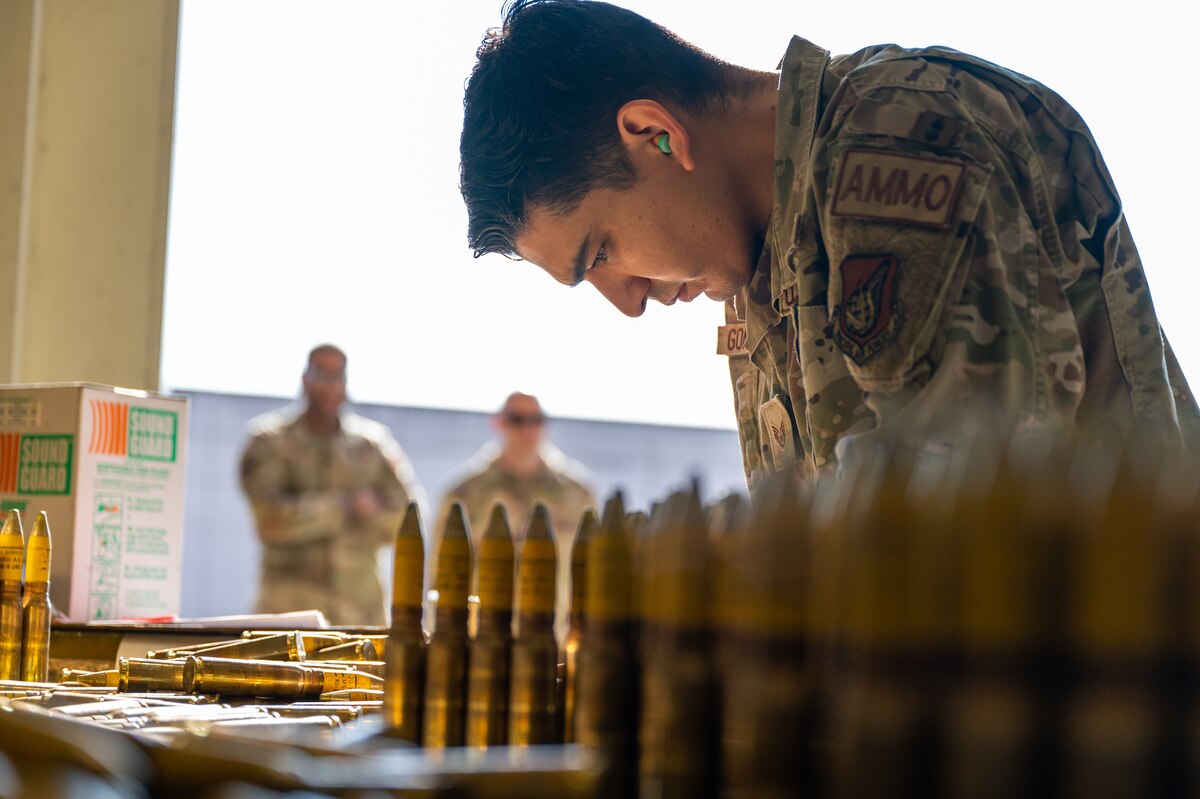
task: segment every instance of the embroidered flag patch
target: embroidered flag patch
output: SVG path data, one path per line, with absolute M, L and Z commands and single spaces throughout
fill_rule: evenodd
M 948 226 L 965 173 L 965 164 L 951 159 L 905 155 L 874 150 L 850 149 L 843 154 L 830 212 L 835 216 L 900 222 L 927 227 L 944 228 Z
M 840 301 L 833 310 L 832 319 L 835 340 L 844 353 L 861 366 L 895 338 L 903 322 L 903 315 L 898 296 L 899 260 L 890 255 L 849 256 L 840 265 L 841 289 Z

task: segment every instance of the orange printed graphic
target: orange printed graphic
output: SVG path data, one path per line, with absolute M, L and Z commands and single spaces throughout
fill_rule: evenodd
M 0 433 L 0 492 L 11 493 L 16 492 L 19 462 L 20 444 L 20 433 L 14 432 Z
M 127 452 L 129 406 L 118 402 L 91 400 L 92 422 L 92 429 L 88 452 L 108 455 L 125 456 Z

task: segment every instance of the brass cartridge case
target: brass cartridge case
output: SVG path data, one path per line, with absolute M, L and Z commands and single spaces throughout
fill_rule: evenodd
M 511 684 L 509 696 L 509 744 L 517 746 L 548 744 L 561 740 L 557 728 L 557 670 L 558 648 L 554 633 L 556 562 L 555 544 L 546 507 L 540 503 L 534 509 L 522 547 L 517 574 L 517 615 L 513 647 Z
M 421 735 L 421 711 L 426 651 L 426 643 L 422 625 L 422 605 L 424 594 L 424 537 L 417 503 L 410 502 L 394 543 L 394 556 L 391 615 L 385 659 L 384 716 L 385 729 L 389 735 L 417 743 Z
M 465 742 L 466 691 L 469 654 L 468 625 L 468 593 L 471 582 L 471 539 L 465 512 L 460 504 L 455 503 L 451 508 L 441 539 L 436 566 L 436 589 L 438 593 L 434 632 L 428 647 L 423 712 L 422 744 L 427 748 L 462 746 Z
M 365 712 L 370 709 L 381 709 L 386 692 L 381 689 L 361 688 L 363 689 L 344 689 L 324 692 L 318 696 L 321 701 L 338 702 L 352 702 L 362 707 Z
M 564 639 L 560 659 L 565 667 L 565 676 L 562 694 L 562 709 L 564 743 L 575 742 L 574 721 L 577 693 L 578 652 L 583 645 L 585 632 L 586 572 L 588 543 L 594 534 L 598 523 L 595 512 L 590 507 L 584 511 L 571 551 L 571 574 L 569 621 L 568 631 Z
M 21 654 L 23 635 L 22 589 L 25 554 L 25 546 L 19 511 L 13 509 L 8 512 L 0 537 L 0 680 L 15 680 L 21 678 Z
M 321 649 L 337 645 L 364 636 L 352 636 L 346 633 L 329 630 L 296 630 L 297 634 L 302 640 L 306 653 L 314 653 Z M 247 630 L 242 633 L 242 638 L 254 638 L 270 636 L 279 634 L 279 630 Z M 200 648 L 210 646 L 206 644 Z
M 51 611 L 49 588 L 51 565 L 51 536 L 46 513 L 40 511 L 26 545 L 25 570 L 25 584 L 22 598 L 23 620 L 23 636 L 21 666 L 21 679 L 28 681 L 44 681 L 48 678 Z
M 496 504 L 493 508 L 487 529 L 481 539 L 476 572 L 478 582 L 477 593 L 479 604 L 476 634 L 471 644 L 468 678 L 468 696 L 466 730 L 466 746 L 478 748 L 502 745 L 508 741 L 508 699 L 512 645 L 512 616 L 514 559 L 511 531 L 504 505 Z
M 181 659 L 202 650 L 225 645 L 244 640 L 254 636 L 244 635 L 240 638 L 224 639 L 168 648 L 169 649 L 149 650 L 146 654 L 147 659 Z
M 336 670 L 353 671 L 371 674 L 386 679 L 387 665 L 384 661 L 359 661 L 341 660 L 325 661 L 309 660 L 303 665 L 314 668 Z
M 374 642 L 369 639 L 359 639 L 322 649 L 312 653 L 311 657 L 316 660 L 329 661 L 374 661 L 380 659 Z
M 579 744 L 603 751 L 611 763 L 608 796 L 636 796 L 636 755 L 638 666 L 634 636 L 633 537 L 627 524 L 621 494 L 616 492 L 606 503 L 600 525 L 589 544 L 586 568 L 585 606 L 587 634 L 577 654 L 577 700 L 574 712 L 575 738 Z
M 674 496 L 666 504 L 661 525 L 644 544 L 643 626 L 642 714 L 639 735 L 639 785 L 643 794 L 670 797 L 715 796 L 719 753 L 717 729 L 717 688 L 708 644 L 706 600 L 709 534 L 698 494 L 695 490 Z
M 375 675 L 345 670 L 335 670 L 312 668 L 293 663 L 276 661 L 257 661 L 191 656 L 184 661 L 184 690 L 199 693 L 213 693 L 225 696 L 264 696 L 287 697 L 315 696 L 332 691 L 381 687 L 384 681 Z
M 1176 696 L 1160 687 L 1171 633 L 1168 625 L 1178 610 L 1162 587 L 1169 580 L 1162 497 L 1154 497 L 1153 466 L 1137 449 L 1130 446 L 1109 465 L 1093 453 L 1079 452 L 1080 466 L 1072 469 L 1081 485 L 1073 488 L 1076 498 L 1063 504 L 1073 510 L 1065 534 L 1074 569 L 1067 589 L 1066 639 L 1080 669 L 1070 701 L 1064 709 L 1065 750 L 1063 754 L 1066 795 L 1095 797 L 1103 794 L 1119 796 L 1158 795 L 1171 792 L 1160 773 L 1168 745 L 1163 722 L 1175 714 Z M 1086 536 L 1069 526 L 1086 526 Z
M 184 691 L 184 660 L 165 661 L 152 659 L 120 658 L 118 662 L 118 687 L 123 692 L 145 692 L 154 691 L 177 692 Z
M 167 659 L 174 659 L 201 654 L 212 657 L 299 662 L 306 660 L 306 651 L 302 635 L 298 632 L 286 632 L 272 635 L 244 638 L 192 648 L 177 648 L 166 650 Z

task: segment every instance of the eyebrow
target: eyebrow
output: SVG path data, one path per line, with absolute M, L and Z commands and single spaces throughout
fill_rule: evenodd
M 588 255 L 590 247 L 590 234 L 584 239 L 579 248 L 575 257 L 572 278 L 569 286 L 574 287 L 582 283 L 588 266 Z

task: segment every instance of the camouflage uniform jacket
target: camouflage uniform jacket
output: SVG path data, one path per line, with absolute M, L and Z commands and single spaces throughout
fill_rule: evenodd
M 732 352 L 730 364 L 748 482 L 767 471 L 795 468 L 809 476 L 832 469 L 862 445 L 883 436 L 919 447 L 931 421 L 982 397 L 1019 429 L 1080 430 L 1087 436 L 1122 430 L 1194 446 L 1200 431 L 1200 414 L 1154 312 L 1144 273 L 1111 178 L 1084 121 L 1064 100 L 1034 80 L 946 48 L 907 50 L 886 44 L 838 58 L 796 37 L 782 62 L 776 127 L 774 208 L 760 261 L 746 289 L 728 308 L 721 349 Z
M 518 477 L 504 470 L 498 463 L 499 447 L 489 443 L 474 459 L 471 473 L 447 491 L 443 498 L 437 528 L 439 535 L 451 503 L 460 502 L 466 512 L 474 546 L 478 548 L 493 506 L 498 502 L 505 506 L 514 537 L 515 553 L 519 558 L 520 547 L 533 507 L 540 502 L 549 510 L 557 557 L 556 594 L 556 626 L 561 638 L 569 611 L 570 552 L 581 517 L 585 509 L 597 507 L 595 497 L 587 484 L 589 480 L 586 469 L 550 445 L 543 444 L 542 457 L 547 467 L 534 477 Z
M 416 498 L 420 491 L 408 459 L 386 426 L 352 413 L 342 413 L 340 431 L 331 438 L 312 434 L 295 408 L 259 416 L 250 423 L 251 438 L 241 458 L 241 486 L 251 505 L 262 547 L 262 570 L 257 612 L 276 613 L 318 607 L 334 625 L 373 625 L 385 623 L 384 593 L 378 574 L 379 549 L 391 543 L 410 497 Z M 358 489 L 372 489 L 381 506 L 380 512 L 367 520 L 354 519 L 348 509 L 351 495 Z

